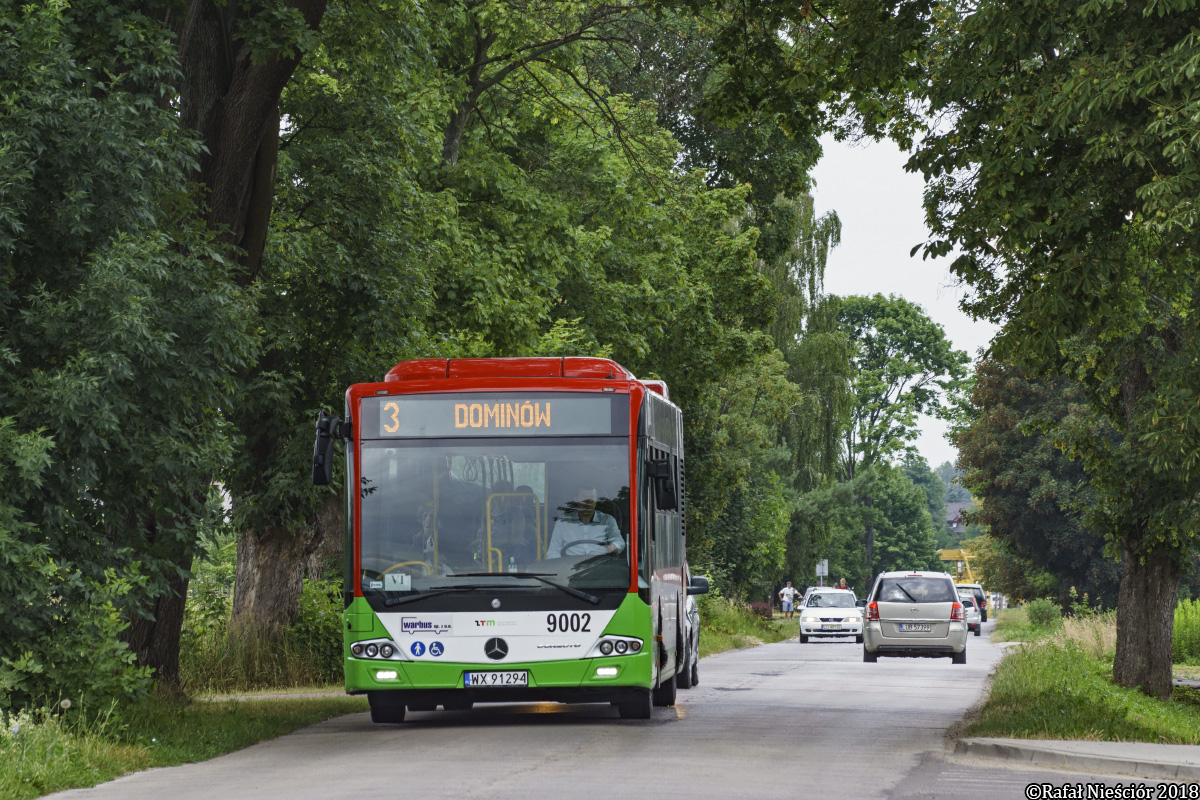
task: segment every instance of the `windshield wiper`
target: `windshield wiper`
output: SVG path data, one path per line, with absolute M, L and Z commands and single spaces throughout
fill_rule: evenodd
M 385 607 L 392 607 L 403 604 L 432 597 L 461 592 L 469 592 L 488 587 L 473 585 L 474 586 L 455 587 L 421 593 L 397 598 L 385 598 L 384 603 Z M 380 592 L 386 594 L 386 590 L 370 590 Z M 493 588 L 507 588 L 505 587 L 490 587 Z
M 562 591 L 572 596 L 586 601 L 594 605 L 598 605 L 602 602 L 601 598 L 581 590 L 570 587 L 548 579 L 544 573 L 519 573 L 456 573 L 455 577 L 498 577 L 521 578 L 531 578 Z
M 897 582 L 896 587 L 898 588 L 909 598 L 911 602 L 915 603 L 918 602 L 915 597 L 914 597 L 901 585 Z

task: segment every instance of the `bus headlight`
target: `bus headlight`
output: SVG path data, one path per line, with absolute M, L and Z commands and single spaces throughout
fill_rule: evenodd
M 379 649 L 377 645 L 372 643 L 366 646 L 365 650 L 365 654 L 370 658 L 374 658 L 379 654 Z
M 394 649 L 391 645 L 385 644 L 380 647 L 379 651 L 382 658 L 391 658 L 394 653 Z
M 616 653 L 619 655 L 623 655 L 627 652 L 629 647 L 627 642 L 623 640 L 618 640 L 615 644 L 614 648 Z
M 599 647 L 600 651 L 603 655 L 610 655 L 613 651 L 614 647 L 612 642 L 606 640 L 601 643 Z

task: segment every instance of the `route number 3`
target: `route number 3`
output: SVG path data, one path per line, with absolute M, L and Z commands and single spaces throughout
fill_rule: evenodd
M 399 412 L 399 405 L 395 402 L 388 402 L 382 407 L 385 412 L 390 411 L 391 423 L 384 425 L 384 431 L 388 433 L 396 433 L 400 429 L 398 416 Z

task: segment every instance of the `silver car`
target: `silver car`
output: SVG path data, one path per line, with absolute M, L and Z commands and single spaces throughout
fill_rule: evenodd
M 699 684 L 699 634 L 700 626 L 697 602 L 694 595 L 689 594 L 686 599 L 685 614 L 683 622 L 685 647 L 683 668 L 676 675 L 676 687 L 687 690 Z M 693 582 L 690 570 L 685 564 L 685 575 L 689 585 Z
M 947 573 L 914 571 L 910 572 L 886 572 L 879 575 L 866 601 L 863 658 L 865 662 L 876 662 L 879 656 L 897 656 L 950 657 L 955 664 L 965 664 L 967 628 L 964 609 L 953 581 Z

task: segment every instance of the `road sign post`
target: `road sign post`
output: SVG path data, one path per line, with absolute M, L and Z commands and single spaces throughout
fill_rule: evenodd
M 828 576 L 828 559 L 824 559 L 816 563 L 816 575 L 818 579 L 819 586 L 823 586 L 823 578 Z

